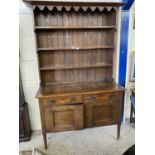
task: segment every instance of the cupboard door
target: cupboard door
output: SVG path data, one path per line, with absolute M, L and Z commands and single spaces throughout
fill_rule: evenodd
M 83 105 L 81 104 L 77 105 L 72 105 L 56 106 L 44 107 L 43 113 L 44 117 L 44 121 L 46 130 L 47 132 L 50 131 L 62 131 L 69 130 L 82 129 L 83 127 Z
M 105 95 L 104 93 L 102 98 L 101 96 L 103 95 L 99 95 L 99 100 L 96 95 L 96 100 L 85 104 L 85 117 L 84 115 L 85 123 L 85 127 L 89 127 L 98 126 L 114 124 L 120 122 L 121 116 L 121 102 L 118 101 L 120 100 L 117 100 L 115 95 L 110 95 L 109 94 Z M 108 95 L 108 98 L 107 96 Z

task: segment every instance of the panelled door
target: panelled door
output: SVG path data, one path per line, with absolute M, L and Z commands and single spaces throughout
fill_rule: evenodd
M 94 95 L 92 96 L 93 100 L 92 101 L 85 104 L 85 114 L 84 118 L 85 122 L 85 127 L 88 127 L 99 126 L 113 124 L 119 122 L 121 117 L 121 102 L 116 98 L 115 94 L 111 93 L 106 93 L 108 94 L 100 94 Z
M 79 104 L 75 105 L 64 105 L 58 106 L 54 105 L 46 107 L 45 106 L 43 110 L 44 120 L 46 131 L 60 131 L 71 130 L 82 129 L 83 127 L 83 106 L 82 104 Z

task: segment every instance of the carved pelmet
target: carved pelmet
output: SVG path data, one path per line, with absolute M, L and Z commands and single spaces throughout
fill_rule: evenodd
M 46 8 L 50 11 L 53 11 L 54 7 L 55 9 L 56 7 L 57 11 L 62 11 L 64 8 L 66 11 L 70 11 L 72 9 L 77 12 L 81 9 L 81 10 L 86 11 L 89 9 L 90 10 L 93 12 L 97 10 L 99 10 L 101 13 L 104 9 L 105 10 L 109 12 L 113 9 L 116 10 L 116 7 L 110 7 L 106 6 L 108 7 L 104 6 L 61 6 L 47 5 L 34 5 L 33 8 L 35 10 L 37 8 L 42 11 L 43 10 Z

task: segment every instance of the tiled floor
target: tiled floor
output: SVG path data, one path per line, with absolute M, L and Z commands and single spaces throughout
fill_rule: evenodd
M 36 147 L 44 152 L 48 155 L 122 155 L 125 150 L 134 144 L 135 136 L 135 132 L 133 124 L 130 124 L 128 119 L 122 126 L 121 131 L 121 139 L 119 140 L 116 139 L 116 133 L 117 129 L 116 125 L 110 126 L 93 128 L 75 131 L 72 131 L 60 132 L 48 134 L 48 149 L 46 150 L 44 149 L 43 140 L 41 132 L 38 131 L 33 133 L 32 136 L 31 141 L 27 142 L 20 143 L 19 147 L 21 151 L 22 150 L 26 150 L 31 149 L 34 147 Z

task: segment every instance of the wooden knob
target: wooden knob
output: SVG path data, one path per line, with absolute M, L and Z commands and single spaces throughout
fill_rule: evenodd
M 74 96 L 70 98 L 70 102 L 76 102 L 76 96 L 75 98 Z
M 110 94 L 109 98 L 113 98 L 115 95 L 114 94 Z
M 93 101 L 96 101 L 96 96 L 92 95 L 91 98 Z
M 52 100 L 49 100 L 49 104 L 55 104 L 55 100 L 54 99 L 50 99 Z

